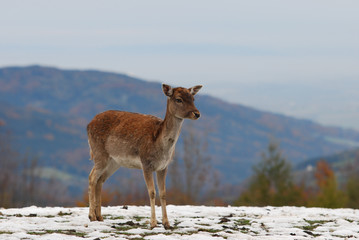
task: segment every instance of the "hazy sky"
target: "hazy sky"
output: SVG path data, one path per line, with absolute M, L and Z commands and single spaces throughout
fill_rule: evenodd
M 359 128 L 359 1 L 302 0 L 294 1 L 283 0 L 243 1 L 238 0 L 208 1 L 168 1 L 163 0 L 147 1 L 122 1 L 118 0 L 98 1 L 81 0 L 37 1 L 0 0 L 0 66 L 26 65 L 37 64 L 75 69 L 95 69 L 125 73 L 148 80 L 164 82 L 176 85 L 191 86 L 197 84 L 204 84 L 203 93 L 211 94 L 231 102 L 243 104 L 270 111 L 313 120 L 330 125 Z

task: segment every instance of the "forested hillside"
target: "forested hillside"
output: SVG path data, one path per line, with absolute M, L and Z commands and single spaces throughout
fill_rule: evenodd
M 31 66 L 29 67 L 9 67 L 0 69 L 0 116 L 1 128 L 5 131 L 10 131 L 15 149 L 23 153 L 31 153 L 38 158 L 39 164 L 47 174 L 64 181 L 72 180 L 71 185 L 73 189 L 82 189 L 86 188 L 87 176 L 93 164 L 89 161 L 86 131 L 86 126 L 95 114 L 110 109 L 115 109 L 152 114 L 164 118 L 166 98 L 162 92 L 160 83 L 147 81 L 121 74 L 90 70 L 86 71 L 66 70 L 48 67 Z M 202 116 L 198 121 L 184 124 L 184 129 L 189 128 L 196 129 L 201 144 L 207 145 L 205 155 L 211 159 L 212 166 L 217 172 L 222 184 L 237 184 L 250 175 L 252 165 L 259 161 L 261 152 L 265 150 L 271 137 L 278 140 L 285 156 L 294 164 L 313 157 L 332 154 L 356 145 L 359 141 L 359 132 L 335 127 L 326 127 L 307 120 L 301 120 L 277 114 L 260 111 L 238 104 L 231 104 L 207 95 L 200 94 L 196 99 L 196 104 Z M 176 152 L 181 156 L 183 150 L 181 138 Z

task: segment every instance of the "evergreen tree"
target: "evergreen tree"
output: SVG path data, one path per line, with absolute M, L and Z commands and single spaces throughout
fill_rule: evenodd
M 270 141 L 268 148 L 268 152 L 262 154 L 262 160 L 253 168 L 254 174 L 250 179 L 248 189 L 243 192 L 235 204 L 240 205 L 253 205 L 260 206 L 271 205 L 275 206 L 288 205 L 297 205 L 302 190 L 293 184 L 293 178 L 291 174 L 291 166 L 287 160 L 282 155 L 276 142 Z
M 351 208 L 355 208 L 358 209 L 359 207 L 359 176 L 351 176 L 348 180 L 346 184 L 346 188 L 347 200 L 347 207 Z
M 359 163 L 359 149 L 358 149 L 355 156 L 353 160 L 348 166 L 345 174 L 348 176 L 347 182 L 346 182 L 345 186 L 345 190 L 347 197 L 347 203 L 346 207 L 355 208 L 359 209 L 359 167 L 358 169 Z

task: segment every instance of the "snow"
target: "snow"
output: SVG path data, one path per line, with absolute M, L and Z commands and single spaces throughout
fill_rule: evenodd
M 88 208 L 74 208 L 52 207 L 41 208 L 34 206 L 24 208 L 0 209 L 0 239 L 50 239 L 54 240 L 61 239 L 92 239 L 149 239 L 156 240 L 193 239 L 197 240 L 212 239 L 250 239 L 265 239 L 269 240 L 292 239 L 359 239 L 359 210 L 349 209 L 335 209 L 292 207 L 221 207 L 191 206 L 175 206 L 171 205 L 167 207 L 170 223 L 173 229 L 166 230 L 160 225 L 161 215 L 161 207 L 156 207 L 157 218 L 159 225 L 151 231 L 149 228 L 150 207 L 146 206 L 128 206 L 128 210 L 121 207 L 102 207 L 102 213 L 105 220 L 101 222 L 89 222 L 88 217 Z

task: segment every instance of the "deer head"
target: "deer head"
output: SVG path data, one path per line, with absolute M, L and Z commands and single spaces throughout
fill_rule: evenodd
M 200 113 L 194 104 L 194 95 L 202 88 L 201 84 L 187 89 L 179 87 L 177 88 L 173 88 L 170 86 L 162 83 L 162 88 L 165 95 L 168 97 L 167 108 L 168 113 L 180 119 L 185 119 L 185 118 L 189 119 L 196 120 L 200 117 Z

